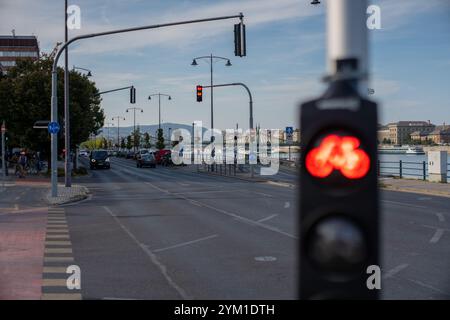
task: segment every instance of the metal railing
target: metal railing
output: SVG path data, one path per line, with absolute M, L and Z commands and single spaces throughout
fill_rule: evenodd
M 382 161 L 378 160 L 377 165 L 377 172 L 378 176 L 392 176 L 402 178 L 406 177 L 419 178 L 426 181 L 428 174 L 428 167 L 426 161 L 418 162 L 413 162 L 398 160 L 400 161 Z

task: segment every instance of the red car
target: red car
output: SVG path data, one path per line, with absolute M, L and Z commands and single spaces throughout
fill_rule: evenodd
M 154 153 L 155 159 L 157 164 L 161 164 L 162 160 L 164 156 L 171 153 L 171 150 L 159 150 L 155 152 Z

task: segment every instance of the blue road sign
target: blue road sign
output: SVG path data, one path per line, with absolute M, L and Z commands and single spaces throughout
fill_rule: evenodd
M 60 125 L 56 122 L 50 122 L 48 125 L 48 132 L 51 134 L 57 134 L 60 130 Z
M 289 134 L 293 134 L 293 127 L 286 127 L 286 133 Z

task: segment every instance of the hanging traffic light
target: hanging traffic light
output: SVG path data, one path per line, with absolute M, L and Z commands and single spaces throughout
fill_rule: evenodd
M 378 197 L 376 167 L 377 159 L 377 105 L 359 95 L 349 81 L 341 80 L 332 83 L 322 98 L 304 103 L 301 107 L 301 135 L 302 139 L 299 195 L 300 249 L 300 299 L 377 299 L 378 293 L 376 289 L 369 289 L 367 285 L 367 268 L 372 265 L 379 265 L 378 248 Z
M 197 102 L 202 102 L 203 92 L 203 87 L 199 85 L 197 85 Z
M 237 56 L 241 57 L 246 56 L 246 29 L 245 25 L 242 21 L 241 23 L 237 24 L 234 25 L 234 34 L 235 52 L 235 56 Z
M 134 86 L 133 85 L 130 89 L 130 104 L 135 104 L 136 102 L 136 90 Z

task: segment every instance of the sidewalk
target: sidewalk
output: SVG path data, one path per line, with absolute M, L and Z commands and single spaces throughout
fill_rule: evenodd
M 74 185 L 70 188 L 66 187 L 63 185 L 58 185 L 58 197 L 51 197 L 51 188 L 47 194 L 46 199 L 50 205 L 58 205 L 65 204 L 82 200 L 87 198 L 89 193 L 88 189 L 86 187 L 79 185 Z
M 409 179 L 400 179 L 389 178 L 385 179 L 380 179 L 380 186 L 382 189 L 389 190 L 422 194 L 429 195 L 448 197 L 450 198 L 450 184 L 442 183 L 437 183 L 419 180 Z

